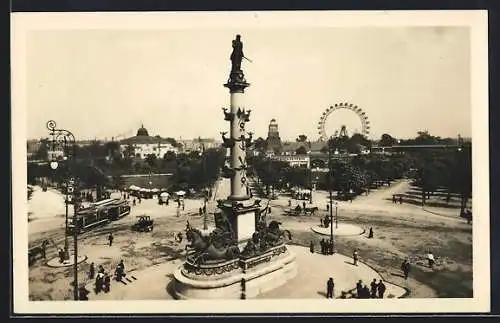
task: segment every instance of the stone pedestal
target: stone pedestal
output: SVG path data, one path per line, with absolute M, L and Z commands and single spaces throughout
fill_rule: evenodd
M 228 199 L 224 201 L 220 202 L 218 206 L 222 213 L 221 215 L 227 219 L 231 227 L 231 231 L 235 233 L 240 250 L 243 248 L 247 241 L 251 239 L 256 229 L 256 224 L 260 211 L 259 206 L 254 199 L 249 199 L 242 201 L 236 201 Z
M 245 298 L 252 298 L 282 285 L 297 275 L 297 269 L 294 256 L 284 244 L 270 249 L 261 255 L 247 259 L 236 259 L 216 264 L 192 265 L 188 262 L 174 271 L 174 280 L 172 288 L 173 296 L 177 299 L 241 299 L 243 294 Z M 241 284 L 243 279 L 245 283 Z

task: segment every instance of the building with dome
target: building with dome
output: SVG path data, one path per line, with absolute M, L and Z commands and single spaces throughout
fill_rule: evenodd
M 127 151 L 133 150 L 133 154 L 138 158 L 145 159 L 149 155 L 156 155 L 157 158 L 162 158 L 168 152 L 178 153 L 178 148 L 174 146 L 171 139 L 162 138 L 159 135 L 155 136 L 150 136 L 146 128 L 142 124 L 137 132 L 136 136 L 131 137 L 124 139 L 120 141 L 120 147 L 123 154 Z

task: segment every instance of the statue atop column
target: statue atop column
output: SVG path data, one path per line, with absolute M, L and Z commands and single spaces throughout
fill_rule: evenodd
M 232 46 L 233 50 L 231 54 L 230 59 L 232 63 L 232 66 L 231 73 L 241 71 L 241 64 L 242 60 L 244 57 L 243 48 L 243 44 L 241 41 L 241 37 L 238 33 L 238 35 L 236 35 L 236 39 L 232 41 Z
M 242 93 L 245 87 L 249 86 L 245 79 L 244 73 L 241 67 L 242 60 L 245 59 L 251 62 L 251 60 L 246 57 L 243 52 L 243 44 L 241 40 L 241 35 L 237 34 L 235 39 L 232 42 L 232 47 L 233 49 L 230 58 L 232 64 L 231 69 L 230 76 L 227 83 L 223 86 L 229 87 L 231 91 L 238 92 Z

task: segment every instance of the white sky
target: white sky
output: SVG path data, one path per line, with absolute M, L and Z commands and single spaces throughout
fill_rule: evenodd
M 180 30 L 94 30 L 30 31 L 26 40 L 27 92 L 27 138 L 47 137 L 48 132 L 45 126 L 47 120 L 54 119 L 60 127 L 71 130 L 78 139 L 111 137 L 119 134 L 134 135 L 141 122 L 154 135 L 188 138 L 203 137 L 220 138 L 219 132 L 229 129 L 220 108 L 229 106 L 229 91 L 221 85 L 227 81 L 230 65 L 231 41 L 236 33 L 241 33 L 245 53 L 254 63 L 242 63 L 247 80 L 252 84 L 246 91 L 245 102 L 252 109 L 251 122 L 246 126 L 258 136 L 266 137 L 269 121 L 276 117 L 282 139 L 293 139 L 302 133 L 317 140 L 317 121 L 327 106 L 342 102 L 354 103 L 366 112 L 371 123 L 371 138 L 378 138 L 386 132 L 400 138 L 415 136 L 417 131 L 427 129 L 433 135 L 456 137 L 458 133 L 466 137 L 471 136 L 470 54 L 469 30 L 465 27 L 395 27 L 331 28 L 204 29 Z M 340 114 L 327 125 L 330 133 L 346 122 L 349 129 L 357 128 L 356 119 L 346 114 Z

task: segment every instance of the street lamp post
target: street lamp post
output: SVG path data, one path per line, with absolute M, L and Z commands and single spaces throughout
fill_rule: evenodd
M 335 202 L 335 224 L 337 230 L 338 228 L 338 204 L 339 203 Z
M 310 164 L 309 171 L 309 176 L 310 188 L 309 203 L 311 204 L 313 203 L 313 199 L 312 195 L 313 189 L 312 172 L 312 168 Z
M 74 208 L 73 219 L 73 229 L 74 255 L 73 271 L 74 279 L 73 284 L 74 300 L 79 300 L 78 289 L 78 232 L 77 228 L 78 224 L 77 212 L 78 208 L 76 186 L 76 179 L 70 180 L 67 175 L 66 182 L 66 202 L 65 237 L 65 252 L 66 260 L 69 259 L 68 227 L 68 211 L 69 193 L 71 193 Z M 72 147 L 72 162 L 75 163 L 76 149 L 75 137 L 70 131 L 63 129 L 56 129 L 56 121 L 49 120 L 46 125 L 52 137 L 54 148 L 56 143 L 62 144 L 64 149 L 64 153 L 67 153 L 69 143 Z M 57 160 L 50 163 L 50 167 L 55 170 L 58 166 Z M 72 172 L 68 169 L 69 174 Z
M 330 243 L 333 243 L 333 204 L 332 185 L 333 179 L 331 166 L 332 162 L 331 149 L 332 151 L 332 140 L 331 137 L 329 141 L 328 139 L 328 175 L 329 180 L 328 182 L 329 196 L 329 200 L 330 222 Z
M 64 261 L 69 260 L 69 251 L 68 232 L 68 218 L 69 190 L 69 186 L 68 177 L 66 177 L 65 180 L 65 223 L 64 244 Z M 54 160 L 50 164 L 51 169 L 55 171 L 58 167 L 58 162 Z M 55 141 L 53 141 L 53 152 L 55 145 Z M 66 143 L 66 139 L 64 142 Z

